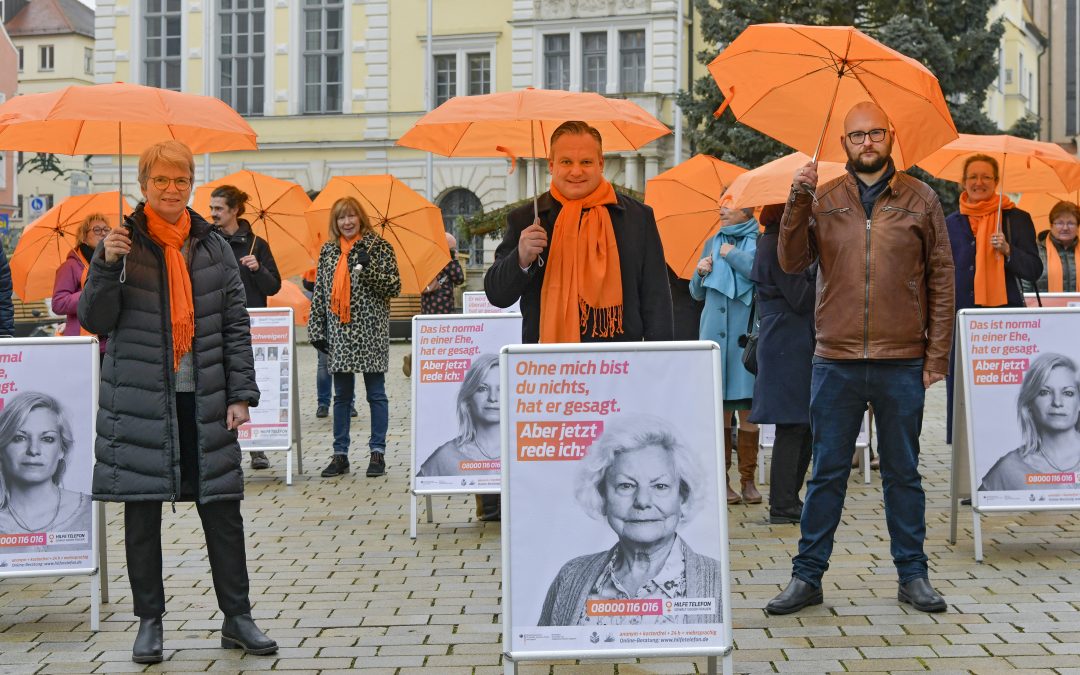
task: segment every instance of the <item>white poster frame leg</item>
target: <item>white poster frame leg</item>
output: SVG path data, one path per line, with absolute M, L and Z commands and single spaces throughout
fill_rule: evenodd
M 90 630 L 98 633 L 100 626 L 101 586 L 101 570 L 90 576 Z
M 410 538 L 414 540 L 417 538 L 418 504 L 417 494 L 412 493 L 410 497 Z M 426 516 L 425 518 L 427 523 L 433 523 L 433 516 L 432 495 L 428 494 L 423 496 L 425 497 L 425 508 Z
M 771 460 L 771 446 L 764 446 L 759 441 L 758 452 L 758 482 L 761 486 L 767 484 L 767 477 L 765 457 L 765 450 L 767 447 L 770 451 L 770 462 Z
M 109 603 L 108 566 L 108 556 L 106 532 L 106 504 L 103 502 L 96 502 L 97 511 L 98 557 L 98 572 L 100 579 L 101 590 L 100 595 L 101 602 L 105 603 Z
M 979 512 L 972 507 L 973 525 L 974 553 L 976 562 L 981 563 L 983 562 L 983 548 L 981 534 L 981 517 Z
M 296 352 L 295 331 L 292 331 L 291 349 L 293 357 L 290 361 L 291 369 L 290 377 L 292 390 L 291 402 L 293 425 L 292 433 L 293 437 L 286 456 L 286 484 L 290 487 L 293 483 L 293 470 L 294 448 L 298 475 L 303 474 L 302 455 L 302 439 L 298 376 Z

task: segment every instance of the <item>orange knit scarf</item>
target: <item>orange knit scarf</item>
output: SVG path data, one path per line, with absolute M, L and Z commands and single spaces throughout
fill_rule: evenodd
M 148 204 L 144 207 L 149 237 L 163 249 L 167 275 L 173 346 L 174 370 L 178 370 L 183 356 L 191 350 L 194 336 L 194 312 L 191 282 L 187 265 L 181 249 L 190 232 L 191 222 L 189 213 L 184 209 L 176 223 L 169 223 L 159 216 Z
M 976 242 L 974 288 L 975 304 L 984 307 L 997 307 L 1006 305 L 1008 301 L 1005 278 L 1004 259 L 991 244 L 991 236 L 997 229 L 998 196 L 980 202 L 972 203 L 968 201 L 966 191 L 960 194 L 959 208 L 960 213 L 967 216 Z M 1001 204 L 1002 211 L 1012 209 L 1016 205 L 1005 195 Z
M 1078 258 L 1076 245 L 1072 250 L 1074 281 L 1074 288 L 1064 290 L 1064 276 L 1062 262 L 1060 254 L 1048 235 L 1044 241 L 1046 252 L 1048 292 L 1080 292 L 1080 271 L 1077 266 Z
M 355 243 L 359 241 L 361 237 L 357 236 L 350 240 L 339 236 L 340 256 L 333 274 L 330 307 L 331 311 L 338 316 L 341 323 L 346 324 L 351 321 L 351 278 L 348 257 Z
M 581 335 L 592 322 L 591 337 L 612 338 L 623 332 L 623 294 L 619 256 L 610 215 L 605 205 L 618 203 L 615 191 L 608 181 L 602 180 L 597 189 L 582 199 L 568 200 L 552 184 L 550 193 L 563 206 L 555 222 L 541 295 L 539 342 L 543 343 L 580 342 Z

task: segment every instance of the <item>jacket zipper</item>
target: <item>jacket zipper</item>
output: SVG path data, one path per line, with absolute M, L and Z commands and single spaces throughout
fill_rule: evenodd
M 868 360 L 869 322 L 870 317 L 869 308 L 870 261 L 871 249 L 871 224 L 872 218 L 867 218 L 866 223 L 866 245 L 865 268 L 864 303 L 864 343 L 863 358 Z

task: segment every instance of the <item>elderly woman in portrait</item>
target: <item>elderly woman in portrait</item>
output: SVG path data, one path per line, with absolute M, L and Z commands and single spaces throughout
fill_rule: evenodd
M 1076 483 L 1028 482 L 1027 477 L 1032 474 L 1051 474 L 1074 473 L 1080 471 L 1080 373 L 1075 362 L 1069 357 L 1054 353 L 1044 353 L 1036 358 L 1024 376 L 1017 402 L 1017 415 L 1023 438 L 1022 445 L 999 459 L 983 478 L 979 491 L 997 491 L 1065 488 L 1076 489 Z
M 460 434 L 441 445 L 422 465 L 417 473 L 417 477 L 450 476 L 478 473 L 461 470 L 460 463 L 468 461 L 487 461 L 500 459 L 500 384 L 497 354 L 482 354 L 473 360 L 463 379 L 457 395 L 456 408 Z M 482 473 L 498 473 L 489 470 Z
M 69 545 L 5 548 L 4 552 L 52 551 L 78 548 L 89 549 L 91 529 L 91 500 L 87 494 L 63 488 L 63 478 L 71 461 L 70 456 L 74 443 L 72 429 L 59 403 L 52 396 L 29 390 L 7 400 L 0 415 L 0 534 L 67 532 L 82 532 L 86 534 L 86 541 Z
M 538 622 L 539 626 L 659 623 L 711 623 L 721 621 L 720 601 L 722 572 L 720 562 L 694 552 L 676 532 L 682 523 L 692 517 L 705 500 L 706 476 L 693 450 L 683 444 L 666 421 L 650 415 L 635 415 L 607 420 L 604 433 L 593 444 L 581 464 L 576 497 L 588 515 L 605 519 L 618 539 L 610 549 L 572 559 L 561 568 L 548 590 Z M 646 598 L 715 598 L 714 613 L 699 615 L 637 616 L 589 616 L 586 608 L 590 600 L 641 599 Z

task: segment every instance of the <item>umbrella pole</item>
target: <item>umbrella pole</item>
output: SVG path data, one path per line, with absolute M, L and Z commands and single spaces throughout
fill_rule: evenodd
M 535 131 L 533 125 L 533 121 L 530 120 L 530 139 L 532 159 L 534 162 L 533 172 L 534 184 L 534 197 L 533 201 L 534 211 L 534 221 L 538 220 L 538 201 L 539 167 L 536 159 L 535 146 Z
M 1005 169 L 1007 157 L 1007 154 L 1003 156 L 1001 168 L 1001 187 L 999 193 L 999 200 L 997 212 L 997 231 L 999 234 L 1002 230 L 1002 215 L 1003 199 L 1005 188 Z
M 830 117 L 833 110 L 838 93 L 841 78 L 843 77 L 844 72 L 843 65 L 838 72 L 838 79 L 830 100 L 826 113 L 823 126 L 818 139 L 811 162 L 816 166 L 821 149 L 828 126 Z M 807 183 L 802 183 L 801 188 L 812 197 L 815 204 L 817 203 L 816 190 Z

